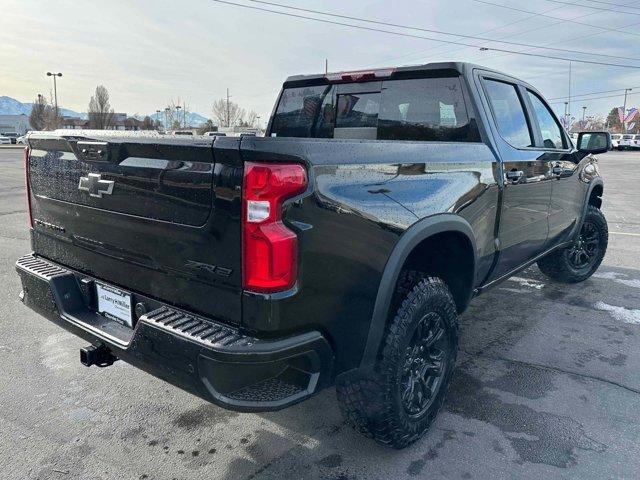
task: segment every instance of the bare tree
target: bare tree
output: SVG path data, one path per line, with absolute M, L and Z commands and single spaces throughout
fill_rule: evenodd
M 175 116 L 175 110 L 174 110 L 169 106 L 167 106 L 164 110 L 164 116 L 166 128 L 169 129 L 174 122 Z
M 54 96 L 52 91 L 49 91 L 49 97 L 48 106 L 46 110 L 45 120 L 45 130 L 55 130 L 62 127 L 63 123 L 63 119 L 59 112 L 59 108 L 54 108 Z
M 63 117 L 59 114 L 59 110 L 57 110 L 53 107 L 49 106 L 47 109 L 46 123 L 45 130 L 54 130 L 62 128 L 63 122 Z
M 108 90 L 102 85 L 98 85 L 95 91 L 95 95 L 91 97 L 89 104 L 88 113 L 90 128 L 95 129 L 105 129 L 113 124 L 114 112 L 110 105 Z
M 252 110 L 250 110 L 246 115 L 245 119 L 244 120 L 245 124 L 249 127 L 256 128 L 258 127 L 258 116 L 256 112 Z
M 240 107 L 237 103 L 229 101 L 226 99 L 220 99 L 213 102 L 212 111 L 213 116 L 219 125 L 226 127 L 229 127 L 237 125 L 244 119 L 245 114 L 245 110 Z
M 150 116 L 145 116 L 140 127 L 141 130 L 152 130 L 156 127 L 154 127 L 154 122 L 151 118 Z
M 207 132 L 214 131 L 215 131 L 215 127 L 211 119 L 207 119 L 206 122 L 197 129 L 197 134 L 201 135 Z
M 34 130 L 45 130 L 49 114 L 48 110 L 51 109 L 46 100 L 43 96 L 39 94 L 33 104 L 32 109 L 29 116 L 29 122 L 31 126 Z
M 36 130 L 54 130 L 62 127 L 62 118 L 53 106 L 51 100 L 49 103 L 44 96 L 38 94 L 38 96 L 33 104 L 29 117 L 29 122 L 32 128 Z
M 173 129 L 180 129 L 183 125 L 187 126 L 186 118 L 190 107 L 186 103 L 183 99 L 178 98 L 176 99 L 171 99 L 168 103 L 165 109 L 166 119 L 166 124 Z

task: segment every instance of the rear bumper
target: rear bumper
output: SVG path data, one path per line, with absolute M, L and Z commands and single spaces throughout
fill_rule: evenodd
M 95 345 L 105 345 L 115 356 L 164 380 L 225 408 L 242 411 L 264 411 L 281 409 L 303 400 L 330 384 L 333 359 L 333 353 L 326 339 L 317 331 L 279 339 L 259 339 L 243 334 L 240 330 L 175 308 L 145 296 L 133 293 L 132 304 L 142 303 L 148 312 L 140 311 L 133 330 L 96 313 L 93 283 L 95 279 L 56 264 L 40 257 L 29 255 L 18 260 L 16 267 L 22 281 L 22 300 L 24 304 L 60 326 Z

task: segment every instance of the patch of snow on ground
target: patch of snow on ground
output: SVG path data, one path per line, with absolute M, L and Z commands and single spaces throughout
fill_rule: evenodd
M 539 290 L 543 288 L 545 284 L 536 280 L 513 276 L 508 280 L 514 281 L 518 283 L 522 286 L 525 287 L 531 287 Z
M 593 277 L 601 279 L 612 280 L 619 283 L 635 288 L 640 288 L 640 279 L 628 278 L 628 275 L 614 272 L 597 272 L 593 274 Z
M 613 318 L 619 321 L 632 324 L 640 324 L 640 309 L 628 309 L 624 307 L 611 305 L 604 303 L 606 302 L 599 301 L 593 306 L 597 310 L 606 311 L 610 313 Z

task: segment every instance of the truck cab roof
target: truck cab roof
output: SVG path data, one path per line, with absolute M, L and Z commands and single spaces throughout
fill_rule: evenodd
M 437 71 L 439 75 L 443 72 L 447 72 L 451 75 L 459 75 L 466 76 L 470 75 L 473 70 L 479 69 L 526 83 L 519 79 L 508 74 L 470 62 L 435 62 L 424 64 L 348 71 L 334 72 L 329 72 L 325 74 L 316 74 L 296 75 L 288 77 L 284 83 L 284 87 L 304 86 L 305 85 L 340 82 L 362 82 L 378 80 L 385 78 L 395 78 L 428 76 Z

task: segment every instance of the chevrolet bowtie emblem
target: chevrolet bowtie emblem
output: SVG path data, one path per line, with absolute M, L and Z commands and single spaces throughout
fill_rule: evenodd
M 104 194 L 108 195 L 112 194 L 115 182 L 108 180 L 102 180 L 100 174 L 90 173 L 85 177 L 80 177 L 78 189 L 82 191 L 88 192 L 90 196 L 101 198 Z

